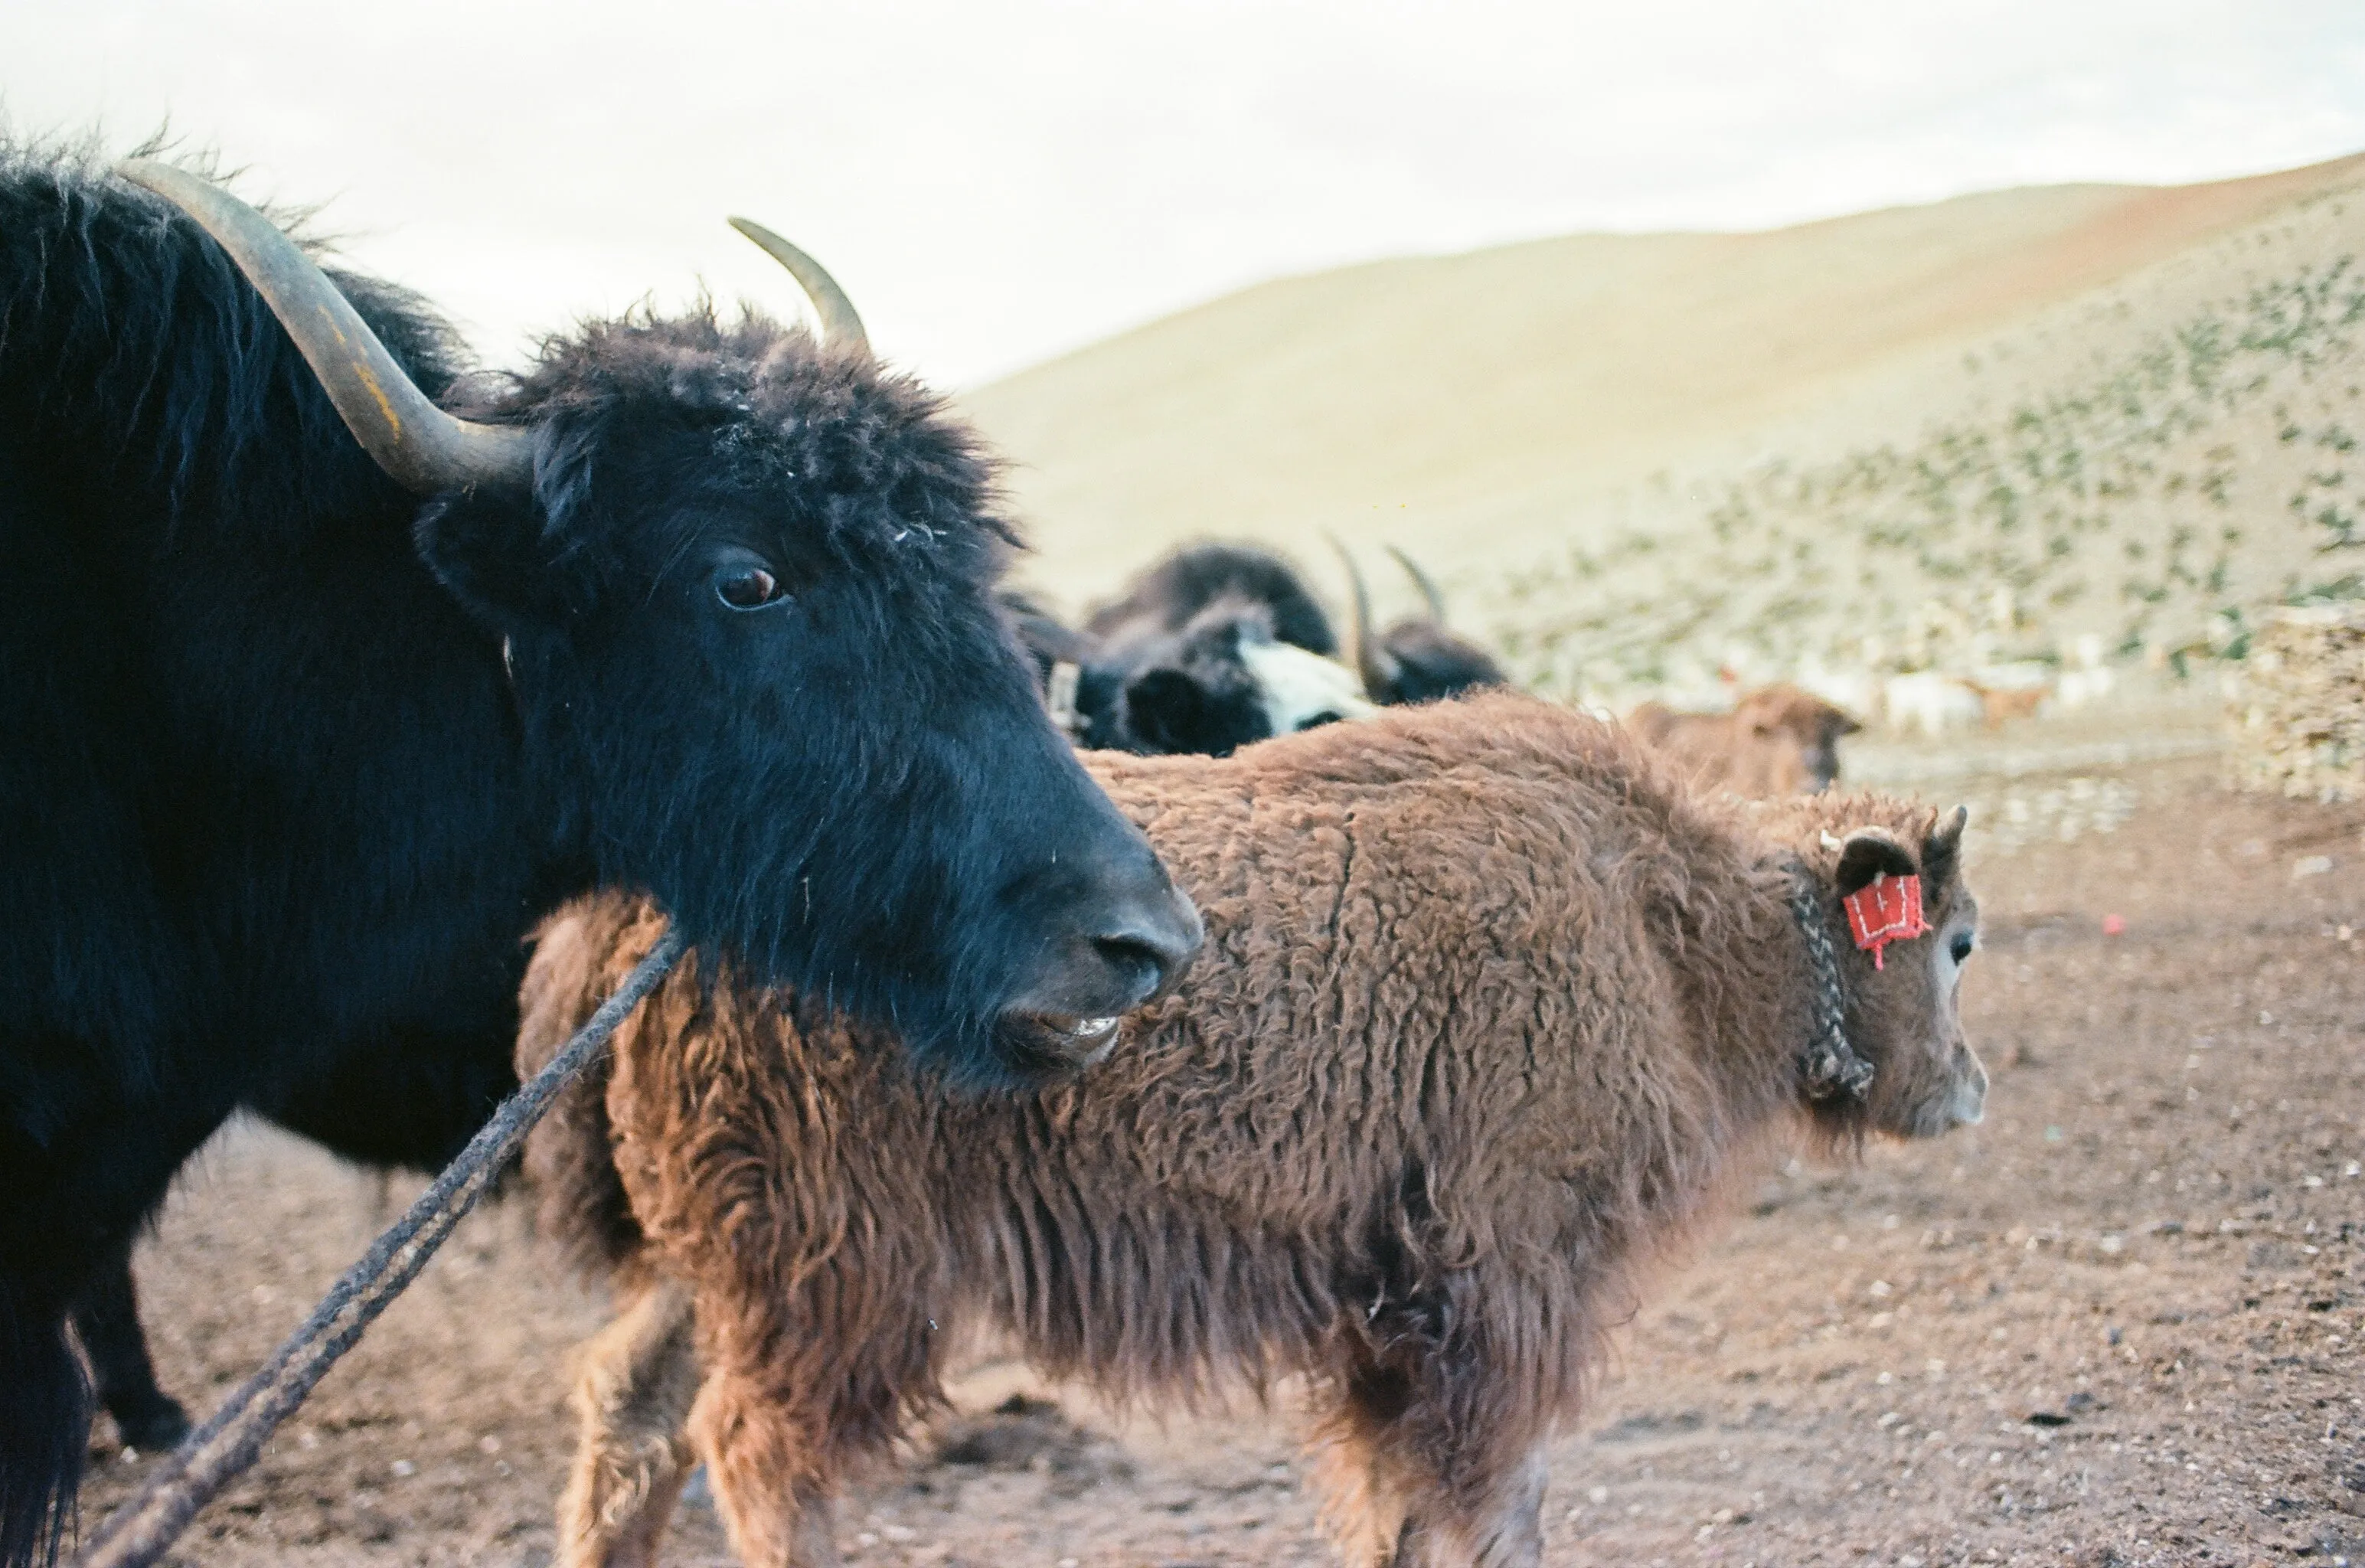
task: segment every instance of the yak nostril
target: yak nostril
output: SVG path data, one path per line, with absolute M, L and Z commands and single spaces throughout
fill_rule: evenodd
M 1205 937 L 1203 922 L 1191 902 L 1167 883 L 1160 874 L 1160 892 L 1090 941 L 1091 948 L 1127 988 L 1128 1007 L 1148 1002 L 1171 991 L 1195 958 Z
M 1164 984 L 1168 968 L 1167 960 L 1146 940 L 1128 935 L 1095 937 L 1091 946 L 1122 984 L 1127 1009 L 1153 996 Z

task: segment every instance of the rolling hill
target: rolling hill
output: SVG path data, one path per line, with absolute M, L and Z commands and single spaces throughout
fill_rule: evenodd
M 2365 379 L 2365 154 L 2300 170 L 2186 187 L 2057 186 L 1992 193 L 1759 233 L 1564 237 L 1451 257 L 1391 261 L 1266 284 L 1151 324 L 969 394 L 965 405 L 1016 464 L 1012 485 L 1041 553 L 1031 575 L 1055 595 L 1085 600 L 1175 541 L 1208 534 L 1265 538 L 1328 572 L 1321 535 L 1404 545 L 1439 569 L 1463 622 L 1506 646 L 1524 678 L 1571 694 L 1682 682 L 1721 664 L 1772 674 L 1818 663 L 1897 668 L 2054 654 L 2078 642 L 2128 653 L 2226 644 L 2265 603 L 2355 587 L 2365 543 L 2348 454 L 2365 421 L 2356 386 Z

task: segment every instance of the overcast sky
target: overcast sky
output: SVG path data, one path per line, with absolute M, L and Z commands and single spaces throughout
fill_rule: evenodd
M 699 286 L 789 308 L 789 280 L 723 224 L 745 211 L 814 251 L 849 288 L 883 353 L 947 384 L 972 384 L 1253 281 L 1356 260 L 1586 230 L 1758 227 L 2003 185 L 2082 180 L 2176 183 L 2263 171 L 2365 150 L 2365 0 L 1864 0 L 1586 4 L 1584 0 L 1171 0 L 1161 5 L 1012 0 L 833 0 L 829 5 L 469 0 L 0 0 L 0 107 L 18 134 L 99 125 L 118 149 L 163 123 L 249 171 L 243 193 L 319 203 L 357 262 L 425 291 L 461 319 L 488 358 L 516 360 L 532 333 L 649 295 L 678 301 Z

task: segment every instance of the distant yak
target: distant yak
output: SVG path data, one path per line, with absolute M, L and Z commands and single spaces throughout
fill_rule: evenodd
M 1228 755 L 1241 745 L 1373 713 L 1354 673 L 1330 656 L 1338 647 L 1327 617 L 1293 566 L 1272 553 L 1254 546 L 1210 543 L 1181 548 L 1138 577 L 1119 599 L 1092 613 L 1082 631 L 1067 627 L 1028 600 L 1009 600 L 1022 642 L 1031 650 L 1051 708 L 1082 747 L 1150 755 Z
M 1719 786 L 1747 797 L 1767 797 L 1830 789 L 1839 778 L 1838 741 L 1863 726 L 1838 706 L 1792 685 L 1777 684 L 1751 690 L 1727 713 L 1680 712 L 1655 702 L 1641 703 L 1624 721 L 1634 734 L 1676 758 L 1702 784 Z

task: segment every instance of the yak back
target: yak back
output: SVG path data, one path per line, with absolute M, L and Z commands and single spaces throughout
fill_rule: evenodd
M 110 175 L 95 149 L 71 151 L 0 141 L 0 427 L 16 435 L 0 456 L 21 485 L 16 465 L 30 463 L 69 499 L 91 504 L 91 519 L 198 528 L 263 548 L 297 543 L 326 517 L 402 534 L 413 505 L 352 438 L 295 344 L 225 252 L 174 210 Z M 426 396 L 440 400 L 472 366 L 455 330 L 416 295 L 391 284 L 331 269 L 330 275 Z M 301 215 L 273 211 L 274 221 L 300 228 Z M 157 156 L 152 143 L 131 156 Z

